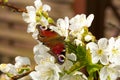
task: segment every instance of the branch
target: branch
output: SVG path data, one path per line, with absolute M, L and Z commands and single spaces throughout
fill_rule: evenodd
M 17 80 L 26 76 L 30 74 L 28 73 L 30 73 L 35 70 L 30 70 L 32 71 L 29 71 L 20 75 L 13 76 L 11 79 L 12 80 Z
M 15 6 L 11 5 L 13 4 L 4 3 L 3 0 L 0 0 L 0 4 L 1 6 L 5 6 L 10 8 L 18 12 L 27 12 L 27 10 L 25 9 L 19 8 Z

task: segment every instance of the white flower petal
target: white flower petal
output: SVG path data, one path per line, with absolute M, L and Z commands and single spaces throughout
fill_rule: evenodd
M 55 58 L 48 53 L 44 53 L 46 54 L 35 55 L 34 58 L 36 63 L 39 64 L 54 63 L 55 62 Z
M 38 38 L 39 31 L 37 29 L 33 32 L 32 37 L 37 40 Z
M 108 40 L 106 38 L 102 38 L 98 40 L 98 45 L 100 49 L 104 49 L 107 48 Z
M 28 33 L 33 32 L 35 31 L 36 27 L 36 23 L 30 23 L 28 26 L 27 31 Z
M 32 6 L 28 6 L 26 7 L 30 20 L 30 22 L 36 22 L 36 11 L 34 7 Z
M 18 68 L 28 65 L 30 65 L 31 64 L 29 59 L 30 58 L 26 57 L 17 56 L 15 59 L 15 63 L 16 61 L 15 66 L 17 68 Z
M 49 5 L 45 4 L 43 6 L 43 11 L 51 11 L 51 7 Z
M 109 40 L 109 43 L 108 48 L 111 49 L 114 47 L 115 43 L 115 38 L 111 37 Z
M 90 14 L 87 18 L 86 26 L 89 27 L 90 27 L 92 22 L 94 18 L 94 15 L 92 14 Z
M 46 18 L 42 16 L 41 19 L 41 23 L 43 26 L 47 26 L 49 24 L 47 19 Z
M 86 15 L 85 14 L 81 14 L 80 17 L 80 25 L 81 27 L 85 27 L 86 25 Z
M 115 43 L 115 48 L 120 49 L 120 38 L 118 38 Z
M 37 55 L 41 54 L 45 54 L 51 49 L 47 47 L 40 42 L 38 42 L 40 43 L 36 45 L 33 49 L 34 54 Z
M 69 54 L 66 55 L 68 59 L 73 60 L 71 61 L 76 61 L 77 59 L 76 55 L 73 53 Z
M 91 49 L 89 50 L 94 51 L 98 50 L 98 47 L 96 43 L 92 42 L 91 42 L 87 44 L 87 49 Z
M 108 56 L 106 55 L 102 55 L 101 60 L 100 58 L 100 62 L 104 65 L 107 65 L 109 63 Z
M 107 68 L 106 66 L 104 67 L 100 70 L 100 80 L 107 80 L 108 75 Z
M 42 6 L 42 4 L 41 0 L 35 0 L 34 3 L 34 4 L 37 10 L 38 8 L 39 10 L 40 6 Z
M 100 57 L 96 55 L 97 56 L 93 56 L 92 54 L 92 61 L 95 65 L 100 59 Z
M 28 13 L 23 12 L 22 15 L 23 19 L 26 23 L 30 23 L 30 19 Z
M 85 37 L 85 41 L 90 42 L 88 41 L 92 40 L 92 36 L 90 35 L 86 35 Z
M 36 66 L 35 69 L 38 73 L 39 72 L 41 73 L 39 75 L 41 80 L 59 80 L 59 72 L 61 72 L 57 65 L 55 64 L 47 63 L 49 64 L 40 65 Z M 44 68 L 44 69 L 43 70 L 43 68 Z
M 77 71 L 71 74 L 66 74 L 59 80 L 88 80 L 87 77 L 82 73 Z
M 29 74 L 32 79 L 35 80 L 40 80 L 39 72 L 34 71 Z

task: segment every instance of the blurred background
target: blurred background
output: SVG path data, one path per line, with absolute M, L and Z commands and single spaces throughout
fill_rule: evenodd
M 48 4 L 52 7 L 52 11 L 50 12 L 50 16 L 56 20 L 59 18 L 63 18 L 66 16 L 70 17 L 70 18 L 78 14 L 84 13 L 88 15 L 87 16 L 92 13 L 93 14 L 95 15 L 95 18 L 90 29 L 90 30 L 96 37 L 98 39 L 102 37 L 106 37 L 108 38 L 112 36 L 118 36 L 120 31 L 120 0 L 43 0 L 43 3 Z M 30 57 L 33 62 L 33 47 L 37 44 L 30 34 L 29 34 L 26 32 L 27 28 L 27 24 L 23 21 L 21 13 L 13 12 L 13 10 L 7 7 L 4 7 L 4 8 L 0 6 L 0 63 L 5 63 L 14 62 L 14 57 L 18 56 L 18 55 L 22 56 L 26 56 Z M 33 5 L 34 0 L 9 0 L 9 4 L 11 4 L 20 8 L 24 8 L 27 6 Z

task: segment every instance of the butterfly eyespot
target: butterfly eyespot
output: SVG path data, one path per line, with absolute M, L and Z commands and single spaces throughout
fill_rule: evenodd
M 64 55 L 60 55 L 58 56 L 58 60 L 60 63 L 64 63 L 65 59 L 65 56 Z
M 43 26 L 39 26 L 40 29 L 43 30 L 47 30 L 47 27 Z

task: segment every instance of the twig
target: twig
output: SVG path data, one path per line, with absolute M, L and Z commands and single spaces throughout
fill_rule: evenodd
M 11 4 L 5 3 L 1 0 L 0 1 L 0 5 L 8 7 L 18 12 L 27 12 L 27 10 L 25 9 L 19 8 L 15 6 L 14 6 Z
M 12 77 L 11 80 L 17 80 L 26 76 L 30 74 L 28 73 L 30 73 L 35 70 L 30 70 L 32 71 L 29 71 L 23 74 L 15 76 Z

